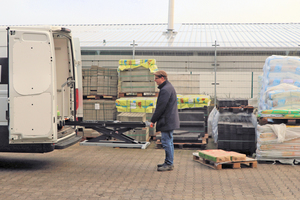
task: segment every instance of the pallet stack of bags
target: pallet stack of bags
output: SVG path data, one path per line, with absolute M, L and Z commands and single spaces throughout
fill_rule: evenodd
M 300 126 L 291 126 L 281 123 L 283 124 L 278 124 L 274 125 L 268 124 L 262 126 L 258 126 L 257 133 L 257 149 L 256 154 L 258 160 L 267 160 L 278 161 L 282 163 L 287 163 L 292 164 L 296 162 L 299 162 L 300 158 Z
M 263 69 L 263 74 L 261 86 L 259 105 L 259 111 L 268 110 L 276 110 L 274 109 L 288 110 L 299 109 L 300 105 L 300 89 L 299 91 L 300 83 L 300 57 L 278 56 L 271 56 L 266 59 Z
M 211 101 L 210 96 L 197 94 L 189 95 L 182 95 L 177 93 L 178 95 L 177 94 L 178 105 L 178 109 L 182 110 L 183 109 L 194 108 L 201 108 L 209 106 Z
M 127 116 L 127 120 L 130 115 L 137 115 L 133 113 L 145 114 L 145 120 L 150 121 L 151 118 L 155 109 L 158 91 L 158 90 L 154 77 L 153 73 L 158 70 L 155 59 L 141 59 L 139 60 L 120 60 L 118 70 L 120 84 L 119 91 L 119 98 L 115 101 L 118 114 L 118 117 L 125 118 L 121 116 Z M 136 129 L 132 132 L 124 133 L 136 139 L 143 138 L 141 131 Z M 144 135 L 154 136 L 156 133 L 156 127 L 147 127 L 148 131 L 144 131 Z
M 107 121 L 116 120 L 116 116 L 117 112 L 115 105 L 115 100 L 117 96 L 118 92 L 118 74 L 117 69 L 100 67 L 98 66 L 91 66 L 91 68 L 86 68 L 82 70 L 83 78 L 83 94 L 84 98 L 83 102 L 84 120 L 90 120 Z
M 258 126 L 257 137 L 257 158 L 261 160 L 278 160 L 282 162 L 292 162 L 300 158 L 300 141 L 299 126 L 290 126 L 286 125 L 287 120 L 298 120 L 300 117 L 300 57 L 280 56 L 271 56 L 266 59 L 263 69 L 263 74 L 260 85 L 261 85 L 261 90 L 259 102 L 259 108 L 258 117 L 265 120 L 266 125 Z

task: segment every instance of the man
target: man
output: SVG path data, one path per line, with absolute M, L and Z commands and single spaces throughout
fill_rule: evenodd
M 173 130 L 179 128 L 180 123 L 179 120 L 177 102 L 177 95 L 175 90 L 171 83 L 167 79 L 167 74 L 164 70 L 160 70 L 154 73 L 155 77 L 155 81 L 157 84 L 160 91 L 157 100 L 156 108 L 154 113 L 151 119 L 152 125 L 156 122 L 156 130 L 161 132 L 161 142 L 163 147 L 165 151 L 165 163 L 157 165 L 157 171 L 168 171 L 173 170 L 174 166 L 173 163 L 174 155 L 173 134 Z

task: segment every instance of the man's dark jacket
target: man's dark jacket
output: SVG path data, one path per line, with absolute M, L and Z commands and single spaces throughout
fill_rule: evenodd
M 160 89 L 159 95 L 157 99 L 157 102 L 155 111 L 150 121 L 154 123 L 157 122 L 156 126 L 156 130 L 159 131 L 171 131 L 179 128 L 180 126 L 179 118 L 178 114 L 177 99 L 176 91 L 175 90 L 171 83 L 167 80 L 157 87 Z

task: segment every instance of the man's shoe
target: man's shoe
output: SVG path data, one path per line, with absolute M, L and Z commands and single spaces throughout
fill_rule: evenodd
M 169 165 L 165 164 L 162 166 L 157 168 L 157 171 L 170 171 L 174 169 L 174 165 Z
M 158 164 L 157 166 L 158 168 L 163 166 L 164 165 L 168 165 L 164 163 L 162 164 Z M 174 165 L 170 165 L 173 167 L 174 169 Z
M 157 166 L 158 168 L 163 166 L 165 163 L 161 164 L 158 164 Z

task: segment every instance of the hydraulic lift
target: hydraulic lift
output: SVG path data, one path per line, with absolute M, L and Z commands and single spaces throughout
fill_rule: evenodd
M 124 134 L 123 133 L 137 127 L 144 127 L 147 125 L 143 122 L 131 122 L 109 121 L 70 121 L 69 120 L 65 121 L 65 126 L 81 126 L 86 128 L 90 128 L 95 130 L 102 134 L 102 135 L 98 136 L 98 137 L 86 140 L 80 143 L 80 145 L 91 146 L 98 146 L 119 147 L 126 147 L 146 149 L 150 144 L 149 142 L 140 142 Z M 116 140 L 112 140 L 113 138 L 118 139 Z

